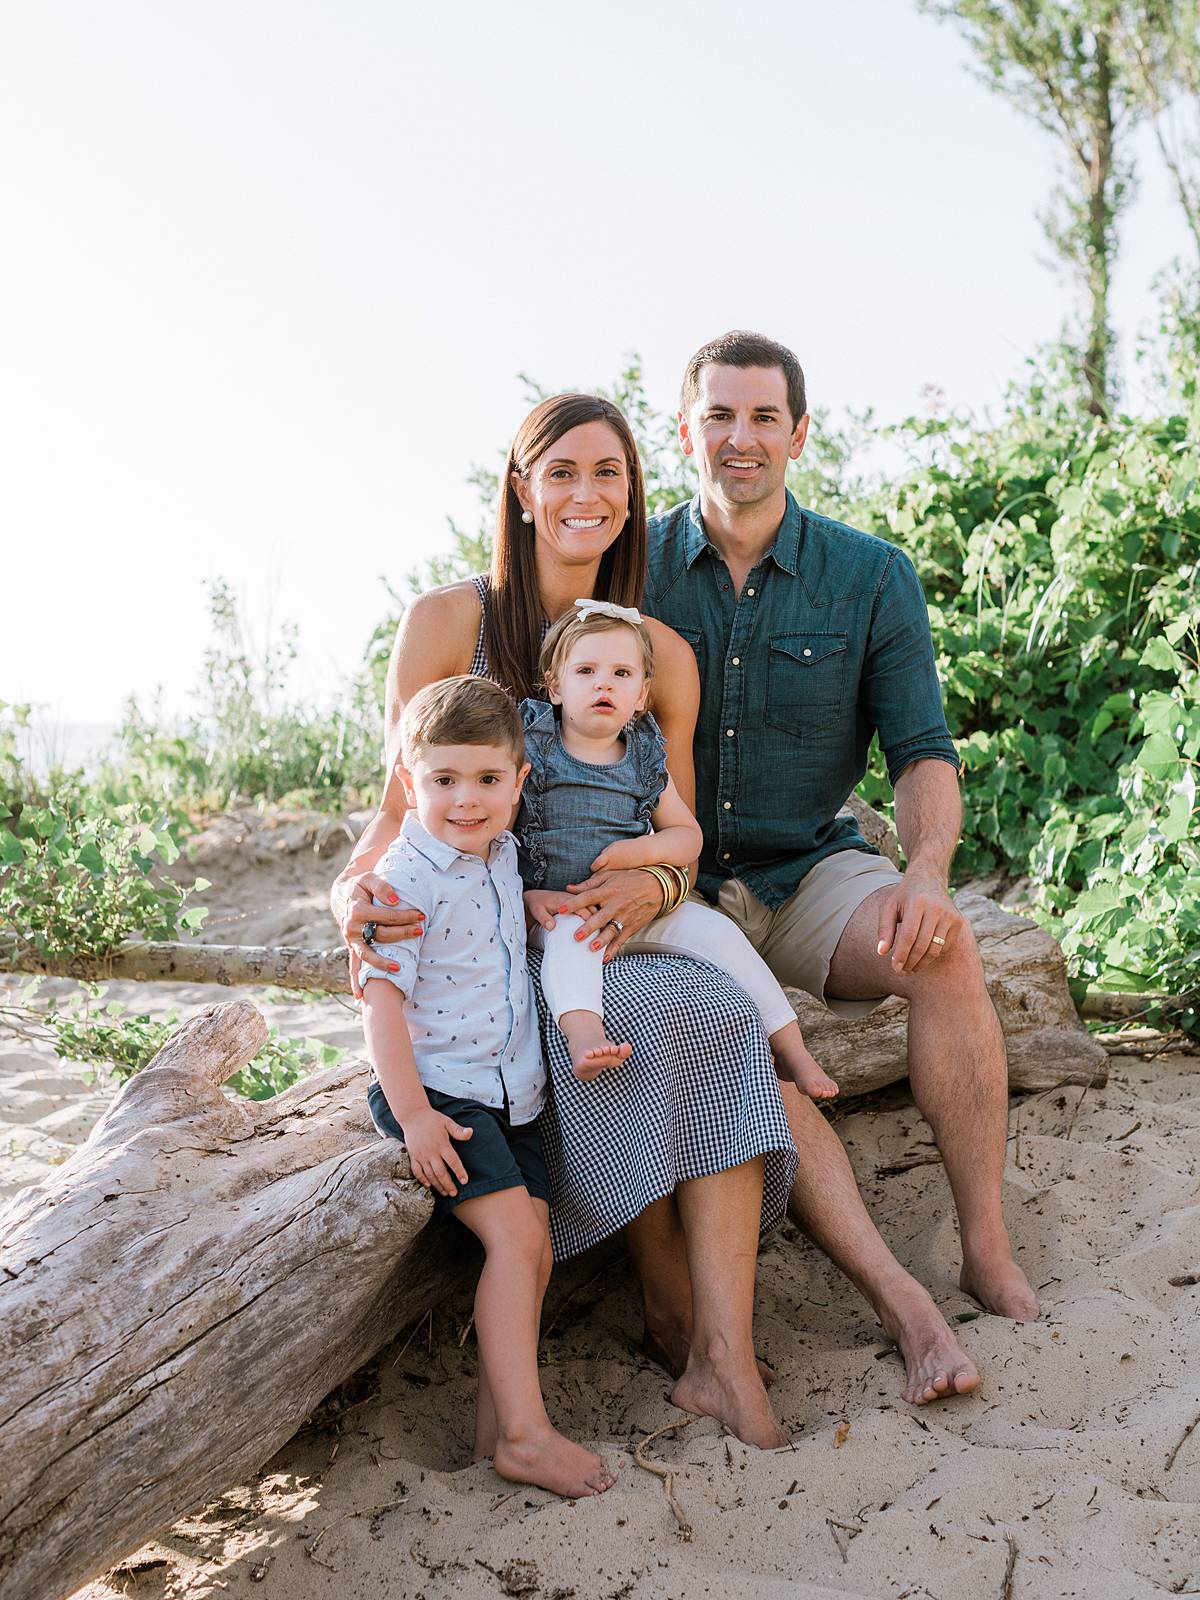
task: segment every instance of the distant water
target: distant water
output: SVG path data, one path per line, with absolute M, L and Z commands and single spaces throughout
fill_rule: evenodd
M 18 734 L 18 749 L 27 766 L 39 776 L 44 776 L 54 767 L 72 770 L 80 768 L 90 773 L 98 768 L 115 737 L 118 723 L 90 723 L 36 720 Z

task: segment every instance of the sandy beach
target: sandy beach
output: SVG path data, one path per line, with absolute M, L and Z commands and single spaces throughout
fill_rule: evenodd
M 901 1087 L 836 1115 L 870 1207 L 891 1247 L 932 1291 L 984 1376 L 976 1395 L 917 1409 L 900 1400 L 901 1363 L 856 1291 L 788 1225 L 762 1248 L 756 1305 L 758 1349 L 779 1374 L 773 1396 L 793 1447 L 762 1454 L 670 1406 L 666 1375 L 639 1354 L 637 1292 L 622 1258 L 558 1275 L 547 1304 L 542 1380 L 553 1420 L 623 1467 L 609 1495 L 572 1503 L 502 1482 L 487 1465 L 467 1465 L 476 1364 L 468 1292 L 455 1296 L 336 1392 L 256 1477 L 184 1519 L 78 1593 L 77 1600 L 258 1595 L 310 1600 L 332 1597 L 669 1597 L 929 1597 L 938 1600 L 1114 1596 L 1114 1600 L 1200 1592 L 1200 1058 L 1174 1055 L 1153 1061 L 1117 1056 L 1105 1090 L 1056 1090 L 1012 1100 L 1006 1203 L 1019 1258 L 1043 1297 L 1043 1320 L 1022 1326 L 984 1315 L 956 1286 L 957 1244 L 947 1184 L 925 1125 Z M 343 843 L 281 848 L 231 829 L 200 870 L 215 880 L 208 937 L 237 941 L 330 943 L 323 893 Z M 41 1044 L 0 1038 L 0 1141 L 3 1194 L 36 1180 L 82 1142 L 113 1091 Z M 358 1049 L 358 1021 L 345 1004 L 246 991 L 279 1029 Z M 201 986 L 111 984 L 108 996 L 160 1016 L 172 1007 L 184 1015 L 229 993 Z M 676 1422 L 647 1452 L 673 1473 L 674 1496 L 691 1532 L 685 1539 L 660 1482 L 631 1459 L 641 1439 Z M 60 979 L 42 992 L 69 993 Z

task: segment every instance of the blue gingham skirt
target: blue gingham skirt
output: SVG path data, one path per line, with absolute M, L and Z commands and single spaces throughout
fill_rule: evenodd
M 547 1013 L 540 986 L 540 952 L 529 954 L 552 1090 L 541 1120 L 553 1193 L 550 1226 L 556 1260 L 575 1256 L 624 1227 L 653 1202 L 671 1194 L 680 1183 L 766 1156 L 761 1225 L 763 1234 L 782 1222 L 797 1162 L 766 1037 L 748 997 L 727 975 L 699 961 L 658 955 L 623 956 L 604 967 L 604 1009 L 608 1037 L 632 1043 L 632 1059 L 587 1083 L 575 1078 L 564 1038 Z

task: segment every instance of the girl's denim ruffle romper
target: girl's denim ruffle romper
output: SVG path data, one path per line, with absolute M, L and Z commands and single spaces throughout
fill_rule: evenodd
M 528 698 L 519 707 L 525 728 L 526 754 L 532 768 L 524 786 L 517 826 L 520 871 L 526 888 L 560 889 L 590 878 L 595 857 L 616 840 L 644 835 L 651 830 L 651 817 L 667 785 L 665 742 L 655 720 L 647 713 L 623 729 L 626 749 L 621 760 L 605 766 L 575 759 L 563 746 L 553 705 Z

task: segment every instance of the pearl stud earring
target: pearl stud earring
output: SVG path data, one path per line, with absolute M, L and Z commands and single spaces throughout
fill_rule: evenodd
M 525 524 L 532 524 L 534 520 L 532 512 L 526 510 L 521 513 L 521 521 Z

